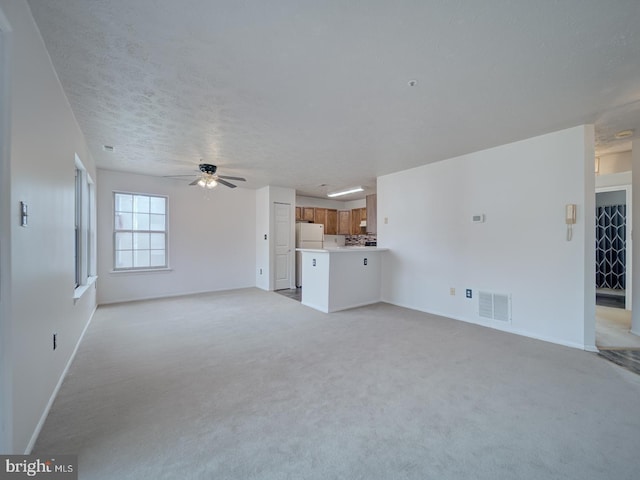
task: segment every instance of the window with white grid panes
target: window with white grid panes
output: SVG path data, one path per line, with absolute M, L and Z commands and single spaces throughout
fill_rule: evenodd
M 167 268 L 167 197 L 161 196 L 114 192 L 114 270 L 157 269 Z

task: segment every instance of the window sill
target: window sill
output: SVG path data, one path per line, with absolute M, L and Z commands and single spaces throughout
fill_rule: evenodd
M 96 276 L 91 276 L 87 278 L 87 283 L 83 285 L 81 285 L 75 288 L 73 296 L 74 303 L 81 298 L 84 294 L 96 281 L 98 277 Z
M 174 269 L 167 267 L 165 268 L 160 268 L 142 269 L 120 270 L 112 270 L 108 273 L 117 275 L 124 274 L 138 274 L 161 273 L 165 273 L 170 272 Z

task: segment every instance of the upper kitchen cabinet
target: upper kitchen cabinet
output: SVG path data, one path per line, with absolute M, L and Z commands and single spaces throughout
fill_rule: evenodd
M 361 226 L 362 221 L 366 222 L 367 217 L 366 208 L 357 208 L 351 210 L 351 235 L 357 235 L 362 234 L 366 232 L 366 228 Z
M 315 210 L 314 223 L 319 223 L 324 225 L 324 233 L 328 235 L 337 235 L 337 210 L 333 209 L 320 208 L 316 207 Z
M 302 216 L 302 207 L 295 207 L 295 219 L 296 221 L 300 221 L 303 219 Z
M 317 223 L 325 225 L 325 234 L 326 232 L 326 217 L 327 209 L 325 208 L 319 208 L 317 207 L 313 210 L 315 210 L 314 219 L 314 223 Z
M 337 234 L 342 235 L 351 235 L 351 212 L 348 210 L 342 210 L 337 212 L 338 216 L 338 223 Z
M 366 229 L 367 233 L 372 234 L 377 234 L 377 194 L 366 195 L 366 220 L 367 224 Z
M 313 222 L 315 221 L 315 209 L 312 207 L 302 207 L 302 218 L 300 218 L 304 221 Z
M 337 235 L 337 210 L 333 209 L 328 209 L 327 211 L 325 227 L 325 233 L 329 235 Z

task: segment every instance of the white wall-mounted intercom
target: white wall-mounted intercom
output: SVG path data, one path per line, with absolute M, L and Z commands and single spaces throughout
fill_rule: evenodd
M 571 241 L 572 237 L 572 227 L 576 222 L 576 204 L 566 204 L 565 213 L 565 220 L 567 227 L 567 241 Z
M 566 224 L 568 225 L 572 225 L 576 223 L 576 205 L 574 204 L 567 204 L 566 207 Z

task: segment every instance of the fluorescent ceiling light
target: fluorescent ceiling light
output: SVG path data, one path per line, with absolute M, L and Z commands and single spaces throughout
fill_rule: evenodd
M 337 192 L 329 193 L 326 195 L 329 197 L 335 197 L 363 191 L 363 187 L 356 187 L 346 190 Z

